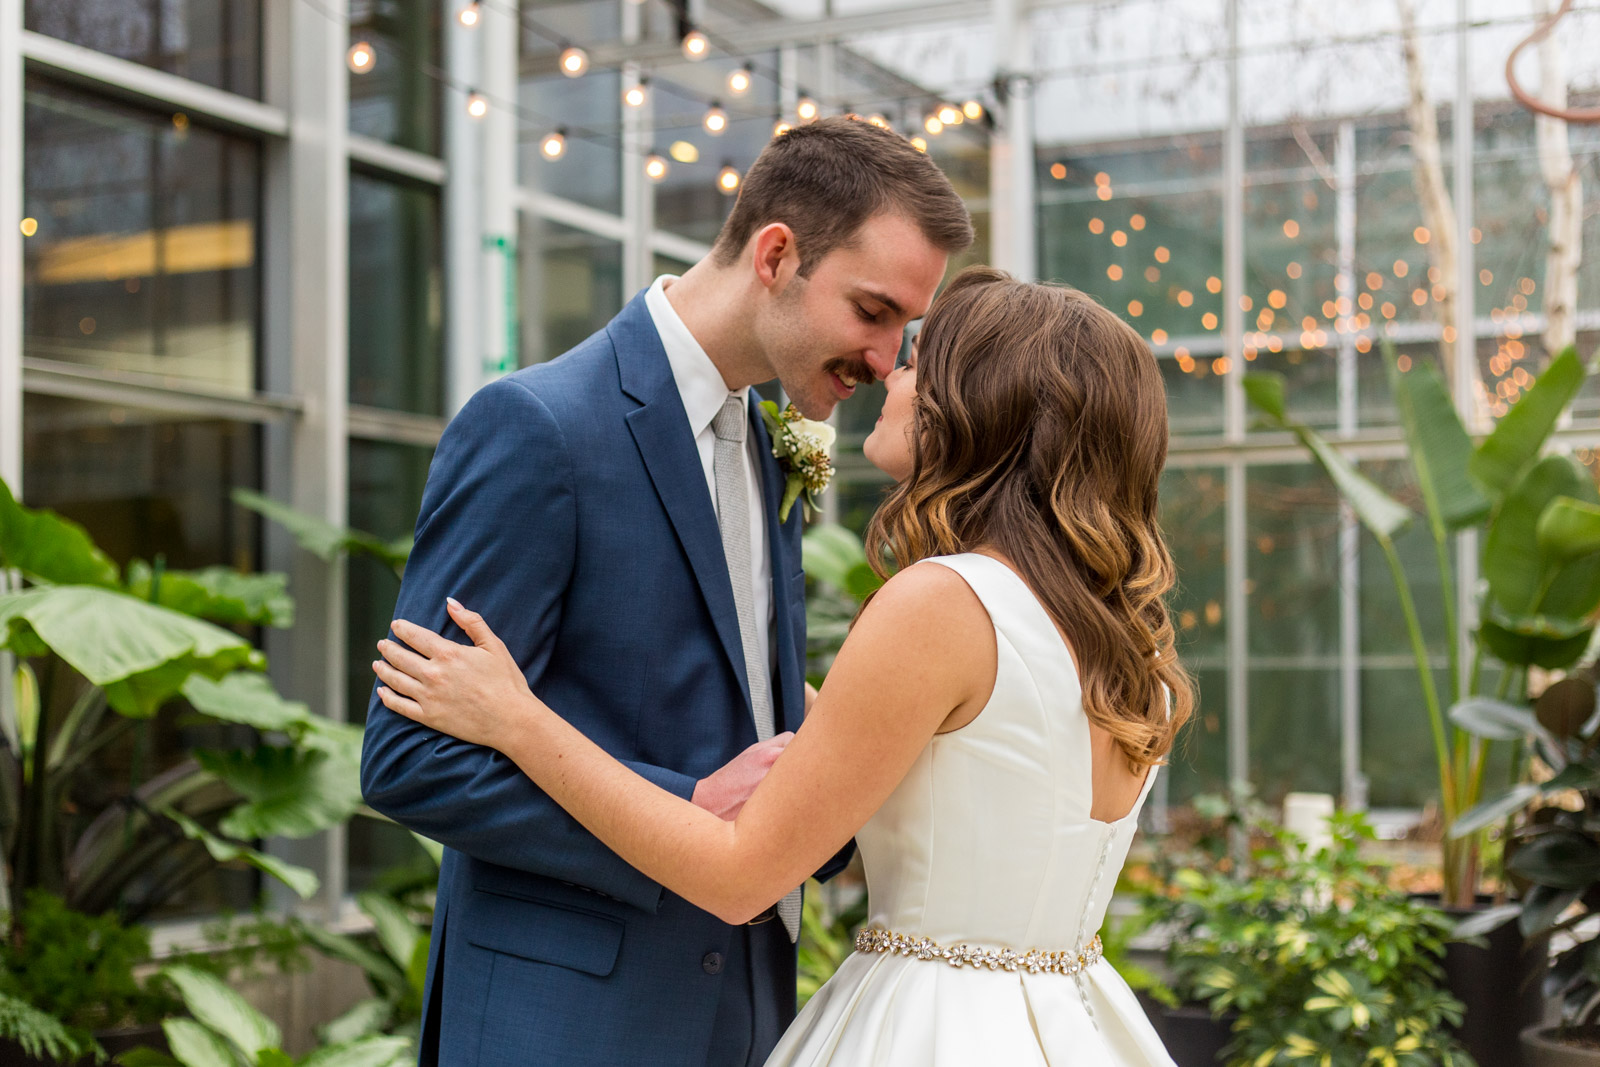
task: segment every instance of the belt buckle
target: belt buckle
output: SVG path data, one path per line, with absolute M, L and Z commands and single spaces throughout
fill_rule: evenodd
M 745 925 L 753 926 L 762 924 L 772 920 L 777 917 L 776 904 L 774 904 L 756 916 L 746 922 Z

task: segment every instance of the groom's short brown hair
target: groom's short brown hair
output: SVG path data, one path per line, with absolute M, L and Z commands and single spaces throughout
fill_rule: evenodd
M 963 251 L 974 241 L 972 222 L 963 201 L 934 162 L 899 135 L 852 116 L 840 116 L 798 126 L 772 140 L 753 163 L 740 186 L 738 198 L 713 247 L 713 260 L 721 266 L 732 266 L 753 234 L 766 225 L 780 221 L 792 229 L 801 260 L 800 275 L 808 275 L 825 255 L 848 243 L 868 219 L 884 213 L 898 214 L 915 223 L 930 243 L 948 254 Z

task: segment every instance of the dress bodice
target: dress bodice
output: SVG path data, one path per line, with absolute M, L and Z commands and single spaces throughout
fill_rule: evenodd
M 982 602 L 994 625 L 998 665 L 991 697 L 972 723 L 934 737 L 895 791 L 856 836 L 868 879 L 872 923 L 900 933 L 922 935 L 947 945 L 964 941 L 1018 949 L 1061 950 L 1085 945 L 1099 928 L 1157 769 L 1152 767 L 1136 802 L 1126 817 L 1109 824 L 1089 817 L 1093 800 L 1090 734 L 1073 659 L 1047 611 L 1015 571 L 992 557 L 971 553 L 927 559 L 918 565 L 942 565 L 962 576 Z

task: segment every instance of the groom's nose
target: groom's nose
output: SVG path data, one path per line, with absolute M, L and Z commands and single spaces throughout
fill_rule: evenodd
M 883 380 L 893 371 L 898 354 L 898 350 L 887 352 L 881 348 L 868 349 L 864 354 L 864 358 L 876 379 Z

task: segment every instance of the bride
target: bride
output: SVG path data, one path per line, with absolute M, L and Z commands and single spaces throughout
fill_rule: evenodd
M 1126 984 L 1101 957 L 1097 933 L 1151 784 L 1194 702 L 1162 596 L 1173 584 L 1173 565 L 1156 523 L 1157 487 L 1168 443 L 1165 397 L 1155 358 L 1135 331 L 1086 295 L 1065 287 L 1021 283 L 996 270 L 974 267 L 957 276 L 931 308 L 913 354 L 889 376 L 883 412 L 863 448 L 868 459 L 898 482 L 868 529 L 868 559 L 893 558 L 896 571 L 862 609 L 805 722 L 739 813 L 727 822 L 651 784 L 595 745 L 532 694 L 518 666 L 481 617 L 451 600 L 449 613 L 475 643 L 465 646 L 400 620 L 374 664 L 384 705 L 429 727 L 498 750 L 627 862 L 695 905 L 736 924 L 765 911 L 855 836 L 866 866 L 870 918 L 851 955 L 793 1023 L 768 1065 L 1040 1064 L 1115 1067 L 1172 1063 Z

